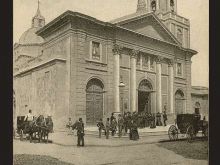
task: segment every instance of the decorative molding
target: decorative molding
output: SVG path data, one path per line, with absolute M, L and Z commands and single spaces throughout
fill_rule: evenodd
M 155 59 L 155 60 L 157 64 L 161 64 L 164 59 L 164 58 L 160 56 L 156 56 Z
M 175 60 L 173 59 L 169 59 L 167 60 L 168 62 L 168 67 L 173 67 L 175 63 Z
M 140 52 L 139 50 L 132 49 L 130 53 L 131 58 L 137 58 L 137 57 Z
M 112 50 L 114 55 L 120 55 L 122 52 L 123 47 L 117 44 L 115 44 L 114 43 L 113 48 Z

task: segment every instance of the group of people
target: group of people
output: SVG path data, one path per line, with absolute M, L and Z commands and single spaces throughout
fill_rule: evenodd
M 102 131 L 106 132 L 105 133 L 106 137 L 107 140 L 109 137 L 109 133 L 111 130 L 111 134 L 113 137 L 116 133 L 117 130 L 118 132 L 118 136 L 120 137 L 122 136 L 122 132 L 124 132 L 124 135 L 128 133 L 128 129 L 129 131 L 130 138 L 131 140 L 135 140 L 139 139 L 138 128 L 142 128 L 147 127 L 154 128 L 157 126 L 162 126 L 162 125 L 166 126 L 167 116 L 166 111 L 164 111 L 162 115 L 161 113 L 153 114 L 145 112 L 139 113 L 135 112 L 131 113 L 132 112 L 127 112 L 123 114 L 119 114 L 117 120 L 113 112 L 110 118 L 107 118 L 105 125 L 104 124 L 102 119 L 99 119 L 101 120 L 97 122 L 97 126 L 99 131 L 99 136 L 101 139 Z M 162 124 L 161 119 L 162 116 L 163 118 L 163 123 L 165 124 Z
M 118 132 L 118 136 L 121 137 L 123 133 L 125 136 L 129 131 L 129 136 L 130 140 L 138 140 L 139 138 L 138 128 L 142 128 L 147 127 L 154 128 L 157 126 L 162 126 L 161 117 L 163 117 L 163 122 L 165 127 L 166 125 L 167 118 L 166 111 L 164 111 L 163 114 L 159 113 L 155 114 L 147 113 L 127 112 L 123 114 L 118 114 L 117 119 L 113 112 L 110 118 L 107 118 L 105 124 L 104 123 L 102 118 L 98 122 L 97 120 L 97 125 L 99 133 L 99 138 L 101 138 L 103 132 L 103 130 L 105 135 L 106 139 L 109 139 L 110 131 L 112 136 L 115 136 L 116 132 Z M 70 117 L 69 120 L 66 126 L 72 131 L 72 130 L 76 129 L 78 138 L 77 141 L 77 146 L 84 146 L 84 134 L 85 136 L 84 129 L 84 124 L 81 117 L 79 120 L 74 123 L 73 124 Z

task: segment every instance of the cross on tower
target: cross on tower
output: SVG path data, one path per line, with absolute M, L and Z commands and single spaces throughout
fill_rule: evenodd
M 38 0 L 38 8 L 39 10 L 40 1 L 41 0 Z

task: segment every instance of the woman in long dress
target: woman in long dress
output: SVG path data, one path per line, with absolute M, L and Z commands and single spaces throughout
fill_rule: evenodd
M 138 140 L 139 138 L 138 130 L 138 126 L 137 121 L 136 123 L 133 119 L 131 122 L 131 125 L 130 138 L 130 140 Z

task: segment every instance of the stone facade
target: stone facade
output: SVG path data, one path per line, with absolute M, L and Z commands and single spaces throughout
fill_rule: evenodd
M 209 120 L 209 93 L 208 88 L 204 87 L 192 86 L 192 90 L 191 95 L 192 99 L 191 103 L 192 107 L 192 112 L 195 112 L 196 109 L 199 109 L 200 114 L 202 119 L 205 115 L 206 120 Z
M 56 128 L 61 128 L 65 126 L 65 122 L 70 116 L 74 121 L 81 117 L 88 124 L 93 124 L 100 118 L 104 118 L 109 117 L 112 112 L 141 111 L 139 112 L 147 111 L 153 113 L 162 112 L 165 107 L 171 123 L 173 122 L 178 109 L 180 113 L 186 113 L 191 111 L 191 57 L 198 52 L 185 48 L 159 18 L 159 16 L 151 12 L 143 15 L 142 17 L 136 16 L 135 20 L 127 19 L 125 23 L 121 22 L 113 23 L 103 22 L 77 12 L 67 11 L 37 31 L 36 34 L 42 37 L 44 41 L 41 46 L 42 50 L 37 57 L 25 61 L 23 66 L 16 70 L 14 74 L 14 86 L 16 105 L 16 115 L 25 115 L 28 109 L 24 109 L 26 104 L 37 115 L 41 114 L 52 115 Z M 119 85 L 124 83 L 124 87 Z

